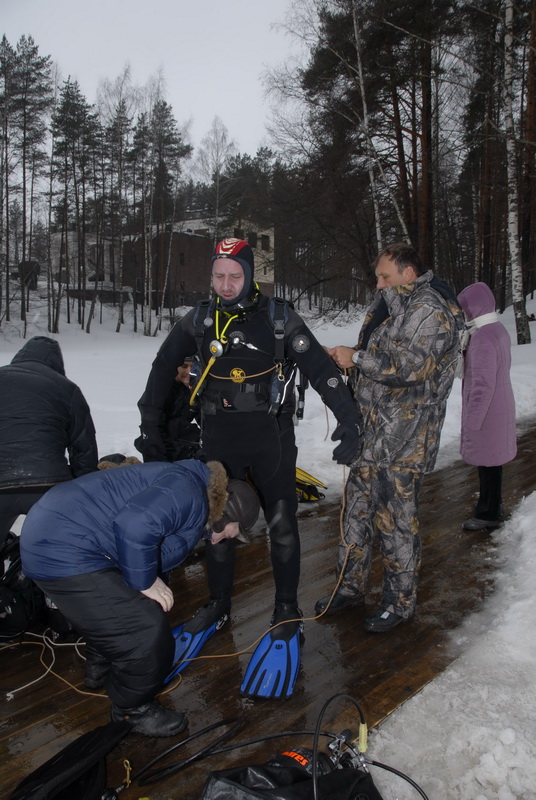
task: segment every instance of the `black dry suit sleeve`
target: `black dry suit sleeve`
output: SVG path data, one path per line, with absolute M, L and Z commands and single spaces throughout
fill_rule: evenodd
M 293 316 L 289 319 L 287 342 L 287 357 L 295 362 L 325 403 L 333 413 L 339 422 L 359 426 L 359 420 L 357 407 L 350 391 L 334 362 L 300 318 L 294 312 L 290 312 Z
M 332 437 L 333 441 L 340 440 L 340 444 L 334 450 L 333 457 L 339 464 L 350 464 L 358 454 L 360 438 L 360 422 L 357 407 L 350 391 L 334 362 L 304 323 L 300 319 L 301 324 L 296 325 L 289 335 L 288 344 L 291 356 L 338 420 L 338 425 Z M 294 315 L 294 322 L 300 318 Z

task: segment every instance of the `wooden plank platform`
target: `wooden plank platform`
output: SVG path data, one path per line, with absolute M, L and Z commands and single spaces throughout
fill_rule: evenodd
M 188 735 L 220 720 L 238 716 L 245 718 L 245 728 L 235 737 L 236 741 L 287 730 L 313 730 L 324 702 L 338 691 L 350 694 L 362 705 L 370 728 L 377 724 L 442 671 L 457 655 L 448 635 L 493 589 L 494 547 L 487 532 L 465 533 L 460 522 L 471 514 L 476 488 L 476 469 L 459 462 L 426 478 L 421 497 L 420 527 L 423 538 L 423 560 L 417 613 L 413 621 L 383 636 L 364 633 L 362 620 L 379 599 L 380 565 L 376 557 L 367 609 L 347 609 L 337 615 L 305 623 L 300 671 L 294 695 L 287 701 L 256 701 L 240 697 L 239 688 L 249 657 L 245 652 L 267 627 L 272 608 L 273 588 L 266 537 L 262 535 L 239 549 L 231 620 L 205 648 L 206 655 L 220 657 L 200 659 L 184 671 L 182 681 L 162 701 L 189 714 Z M 106 698 L 80 694 L 52 674 L 7 699 L 8 693 L 40 676 L 45 670 L 39 660 L 41 648 L 35 644 L 18 646 L 0 651 L 0 796 L 6 798 L 23 777 L 83 733 L 107 722 L 109 703 Z M 306 617 L 313 617 L 314 602 L 333 587 L 336 550 L 339 534 L 339 505 L 323 502 L 300 507 L 300 526 L 303 552 L 300 604 Z M 311 745 L 311 737 L 300 736 L 267 742 L 195 763 L 164 780 L 143 788 L 134 783 L 119 794 L 123 800 L 199 799 L 209 770 L 263 761 L 287 746 Z M 536 487 L 535 453 L 536 431 L 534 425 L 519 434 L 519 457 L 504 468 L 504 503 L 507 511 Z M 175 625 L 195 611 L 207 598 L 202 549 L 191 556 L 185 568 L 176 570 L 172 581 L 176 602 L 170 619 Z M 129 734 L 108 757 L 108 786 L 120 786 L 124 778 L 123 759 L 128 758 L 135 772 L 185 735 L 176 738 L 152 740 Z M 82 688 L 83 664 L 72 645 L 55 649 L 55 671 L 78 689 Z M 352 705 L 338 702 L 330 707 L 322 728 L 338 732 L 345 727 L 357 731 L 357 718 Z M 221 730 L 200 739 L 170 755 L 160 766 L 173 764 L 210 742 Z

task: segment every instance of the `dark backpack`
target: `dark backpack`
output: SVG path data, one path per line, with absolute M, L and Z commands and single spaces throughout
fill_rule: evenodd
M 9 800 L 76 800 L 100 800 L 104 796 L 117 799 L 117 793 L 111 790 L 105 794 L 106 780 L 106 756 L 130 730 L 129 724 L 125 721 L 109 723 L 94 729 L 80 736 L 21 781 L 10 796 Z
M 34 624 L 44 619 L 45 613 L 45 601 L 43 592 L 39 589 L 33 581 L 25 576 L 22 571 L 20 552 L 19 538 L 10 532 L 0 553 L 0 567 L 2 574 L 0 581 L 0 643 L 16 639 L 20 636 Z

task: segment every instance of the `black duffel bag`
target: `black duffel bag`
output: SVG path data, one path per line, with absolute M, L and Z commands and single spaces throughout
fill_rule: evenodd
M 0 552 L 0 567 L 1 571 L 0 584 L 0 643 L 15 640 L 36 623 L 42 621 L 45 617 L 45 599 L 43 593 L 32 580 L 24 575 L 22 571 L 19 542 L 19 538 L 10 532 Z
M 106 723 L 80 736 L 21 781 L 9 797 L 9 800 L 99 800 L 106 795 L 106 756 L 131 729 L 126 721 Z M 117 797 L 113 791 L 107 796 Z
M 299 748 L 279 755 L 264 764 L 234 768 L 212 772 L 205 785 L 201 800 L 310 800 L 314 797 L 312 769 L 312 752 Z M 375 786 L 369 773 L 360 768 L 335 766 L 325 754 L 319 753 L 317 761 L 317 800 L 383 800 Z

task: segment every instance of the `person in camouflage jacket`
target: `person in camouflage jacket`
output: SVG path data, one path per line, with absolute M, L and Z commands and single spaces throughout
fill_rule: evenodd
M 413 616 L 416 603 L 416 590 L 421 557 L 421 544 L 418 532 L 418 496 L 424 474 L 432 470 L 435 464 L 448 396 L 452 387 L 458 355 L 458 343 L 464 320 L 454 292 L 430 270 L 426 272 L 416 251 L 406 243 L 396 243 L 382 250 L 376 261 L 377 294 L 367 313 L 355 348 L 339 346 L 328 350 L 340 368 L 352 369 L 350 378 L 362 422 L 362 446 L 352 466 L 345 490 L 344 525 L 345 543 L 339 547 L 338 572 L 343 574 L 336 595 L 322 598 L 316 604 L 317 613 L 327 610 L 332 613 L 344 607 L 363 604 L 371 567 L 374 534 L 378 531 L 384 567 L 383 591 L 379 610 L 365 621 L 366 631 L 385 632 Z

